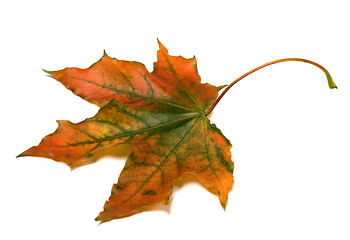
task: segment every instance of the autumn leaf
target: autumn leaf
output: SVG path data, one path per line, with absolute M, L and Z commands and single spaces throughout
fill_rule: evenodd
M 32 156 L 49 158 L 67 164 L 73 169 L 96 161 L 96 156 L 101 150 L 123 144 L 131 145 L 132 151 L 125 164 L 117 183 L 113 185 L 110 198 L 104 205 L 104 209 L 95 220 L 103 222 L 132 215 L 141 211 L 147 206 L 159 203 L 167 204 L 171 194 L 173 181 L 180 178 L 184 173 L 190 172 L 196 176 L 207 190 L 218 196 L 221 204 L 225 209 L 228 196 L 233 184 L 233 164 L 230 151 L 231 145 L 229 141 L 214 124 L 210 123 L 208 116 L 221 98 L 233 85 L 249 74 L 265 66 L 284 61 L 303 61 L 319 67 L 325 72 L 331 89 L 336 87 L 327 71 L 316 63 L 303 59 L 283 59 L 268 63 L 252 70 L 229 85 L 218 98 L 218 91 L 223 88 L 201 83 L 197 70 L 196 59 L 169 55 L 167 50 L 158 40 L 159 48 L 153 72 L 149 73 L 142 63 L 115 59 L 110 57 L 105 52 L 100 60 L 87 69 L 67 68 L 57 71 L 46 71 L 52 77 L 60 82 L 67 88 L 80 97 L 101 107 L 95 116 L 76 124 L 66 121 L 58 121 L 59 125 L 55 132 L 45 137 L 38 146 L 31 147 L 18 156 Z
M 215 87 L 209 84 L 201 84 L 197 69 L 195 58 L 188 59 L 168 55 L 167 49 L 159 42 L 158 60 L 154 65 L 154 71 L 150 74 L 142 63 L 123 61 L 111 58 L 106 54 L 97 62 L 87 69 L 70 68 L 48 73 L 76 94 L 86 100 L 102 107 L 95 116 L 77 124 L 66 121 L 59 121 L 59 127 L 54 133 L 45 137 L 39 145 L 31 148 L 19 156 L 33 156 L 50 158 L 56 161 L 63 162 L 74 168 L 94 162 L 93 156 L 102 149 L 120 144 L 128 144 L 132 145 L 132 151 L 118 179 L 118 183 L 113 186 L 111 196 L 104 206 L 104 211 L 97 216 L 98 221 L 106 221 L 131 215 L 138 212 L 145 206 L 157 203 L 167 203 L 172 190 L 172 182 L 187 172 L 195 174 L 207 189 L 218 196 L 223 207 L 226 206 L 228 194 L 232 186 L 233 180 L 233 164 L 231 160 L 230 143 L 215 126 L 211 124 L 206 116 L 205 112 L 217 98 L 220 87 Z

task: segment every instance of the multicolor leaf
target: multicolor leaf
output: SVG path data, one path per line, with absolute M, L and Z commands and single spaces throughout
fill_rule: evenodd
M 116 184 L 113 185 L 111 196 L 96 219 L 103 222 L 132 215 L 140 211 L 146 206 L 158 203 L 168 203 L 173 181 L 188 172 L 195 174 L 206 188 L 218 197 L 223 207 L 227 205 L 227 197 L 233 183 L 233 164 L 230 151 L 231 145 L 216 126 L 210 123 L 205 113 L 215 100 L 221 87 L 216 87 L 209 84 L 202 84 L 198 72 L 195 58 L 188 59 L 169 55 L 167 50 L 159 41 L 158 60 L 154 65 L 154 71 L 150 74 L 142 63 L 112 59 L 106 54 L 97 62 L 87 69 L 69 68 L 57 71 L 46 71 L 54 78 L 80 97 L 101 107 L 95 116 L 77 124 L 66 121 L 59 121 L 59 127 L 55 132 L 45 137 L 40 144 L 25 151 L 20 156 L 33 156 L 50 158 L 56 161 L 65 163 L 74 168 L 94 162 L 96 154 L 103 149 L 121 144 L 128 144 L 132 146 L 132 152 L 128 158 Z

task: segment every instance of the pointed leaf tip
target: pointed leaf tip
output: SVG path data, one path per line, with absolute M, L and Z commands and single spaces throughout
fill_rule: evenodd
M 45 73 L 50 74 L 51 74 L 52 71 L 47 71 L 49 70 L 42 69 Z
M 32 147 L 28 149 L 16 156 L 16 158 L 24 157 L 33 156 L 35 157 L 35 154 L 33 154 L 33 148 L 35 147 Z
M 24 151 L 23 153 L 22 151 L 22 153 L 16 156 L 16 158 L 22 157 L 26 156 Z
M 34 147 L 32 147 L 30 148 L 16 156 L 16 158 L 24 157 L 28 157 L 30 156 L 34 157 L 36 156 L 34 152 L 33 151 Z
M 158 38 L 157 37 L 157 41 L 159 46 L 159 50 L 164 52 L 164 53 L 168 54 L 168 51 L 166 47 L 162 44 Z
M 228 86 L 228 84 L 224 84 L 226 85 L 217 86 L 217 87 L 219 90 L 219 91 Z

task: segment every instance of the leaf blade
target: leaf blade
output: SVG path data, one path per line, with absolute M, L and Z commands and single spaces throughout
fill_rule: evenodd
M 76 124 L 66 121 L 58 121 L 59 125 L 56 131 L 43 138 L 39 145 L 30 148 L 18 156 L 33 156 L 50 158 L 56 161 L 65 163 L 74 168 L 95 162 L 101 150 L 123 144 L 131 145 L 132 150 L 120 175 L 117 183 L 113 185 L 111 196 L 96 220 L 103 222 L 131 215 L 141 211 L 147 205 L 159 203 L 168 203 L 172 187 L 172 182 L 188 172 L 193 173 L 208 190 L 219 197 L 222 207 L 226 206 L 228 194 L 233 184 L 233 164 L 230 151 L 231 144 L 215 126 L 211 124 L 205 115 L 206 110 L 216 99 L 221 88 L 202 83 L 197 71 L 197 63 L 195 58 L 188 59 L 169 55 L 167 50 L 159 41 L 159 48 L 153 72 L 149 73 L 142 63 L 112 59 L 105 52 L 101 59 L 87 69 L 67 68 L 56 71 L 45 71 L 78 96 L 101 107 L 96 115 Z

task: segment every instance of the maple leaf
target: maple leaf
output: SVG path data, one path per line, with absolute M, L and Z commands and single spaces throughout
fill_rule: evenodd
M 76 124 L 66 121 L 58 121 L 59 125 L 55 132 L 45 137 L 38 146 L 31 147 L 18 156 L 29 156 L 44 157 L 68 164 L 72 169 L 95 162 L 97 153 L 103 149 L 121 144 L 131 144 L 132 151 L 125 164 L 117 183 L 113 185 L 110 198 L 104 205 L 104 209 L 95 220 L 103 222 L 132 215 L 141 211 L 146 206 L 158 203 L 168 204 L 173 181 L 180 178 L 186 172 L 196 175 L 206 189 L 218 196 L 221 204 L 225 209 L 228 196 L 233 184 L 233 164 L 230 151 L 231 145 L 229 141 L 213 123 L 212 125 L 207 117 L 226 92 L 241 79 L 263 67 L 279 62 L 290 61 L 299 61 L 309 63 L 318 67 L 325 72 L 330 88 L 337 88 L 327 70 L 316 63 L 305 59 L 293 58 L 282 59 L 267 63 L 243 75 L 230 84 L 218 98 L 218 91 L 223 88 L 201 83 L 197 70 L 197 63 L 194 57 L 189 59 L 169 55 L 167 50 L 158 40 L 159 48 L 153 72 L 149 73 L 142 63 L 112 59 L 105 52 L 101 59 L 87 69 L 67 68 L 57 71 L 45 71 L 74 93 L 84 99 L 101 107 L 95 116 Z
M 91 163 L 96 160 L 92 157 L 101 149 L 121 144 L 131 144 L 132 152 L 128 158 L 116 184 L 112 188 L 111 196 L 96 220 L 106 221 L 131 215 L 138 212 L 145 206 L 157 203 L 167 203 L 172 190 L 172 182 L 187 172 L 195 174 L 207 189 L 218 196 L 222 206 L 226 206 L 228 194 L 233 184 L 233 164 L 230 151 L 231 145 L 218 128 L 210 123 L 205 113 L 215 100 L 221 87 L 215 87 L 209 84 L 201 84 L 197 69 L 196 59 L 170 56 L 166 49 L 159 41 L 158 60 L 154 65 L 154 71 L 150 74 L 142 63 L 112 59 L 106 54 L 97 62 L 87 69 L 69 68 L 58 71 L 47 71 L 51 76 L 62 83 L 77 95 L 90 102 L 102 106 L 95 116 L 77 124 L 66 121 L 59 121 L 59 127 L 54 133 L 45 137 L 40 144 L 25 151 L 19 156 L 33 156 L 50 158 L 56 161 L 63 162 L 74 168 Z

